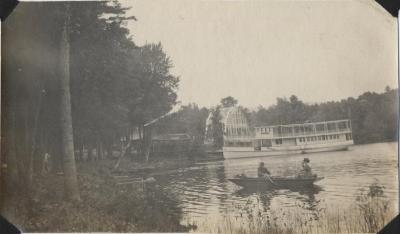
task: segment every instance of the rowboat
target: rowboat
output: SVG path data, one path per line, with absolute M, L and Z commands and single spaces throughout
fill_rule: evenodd
M 240 177 L 227 179 L 235 184 L 248 189 L 269 189 L 267 188 L 276 189 L 284 189 L 301 188 L 312 187 L 316 181 L 322 180 L 324 178 L 315 176 L 309 177 L 295 176 L 297 177 L 272 177 L 268 178 L 260 177 L 262 178 L 246 177 Z

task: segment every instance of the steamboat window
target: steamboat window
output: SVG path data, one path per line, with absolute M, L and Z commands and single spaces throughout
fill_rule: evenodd
M 277 145 L 282 144 L 282 139 L 276 139 L 275 142 Z
M 271 140 L 263 139 L 261 141 L 261 146 L 264 147 L 271 147 Z
M 336 130 L 336 124 L 334 123 L 327 123 L 327 130 L 332 131 L 332 130 Z
M 315 127 L 316 127 L 316 131 L 319 131 L 320 132 L 325 130 L 324 124 L 316 124 Z
M 281 131 L 280 127 L 275 127 L 274 126 L 273 131 L 274 136 L 276 134 L 280 134 L 281 132 Z
M 338 123 L 338 128 L 341 130 L 347 129 L 347 121 L 343 121 Z
M 304 129 L 305 133 L 309 133 L 313 131 L 313 126 L 311 125 L 308 125 L 304 126 Z

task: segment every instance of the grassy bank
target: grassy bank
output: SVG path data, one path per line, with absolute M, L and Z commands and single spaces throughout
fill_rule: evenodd
M 159 231 L 168 232 L 175 232 L 188 231 L 188 228 L 180 224 L 180 212 L 175 197 L 155 183 L 148 184 L 138 183 L 119 185 L 115 179 L 113 168 L 116 160 L 102 160 L 102 161 L 83 163 L 78 164 L 78 179 L 81 197 L 81 202 L 72 203 L 64 200 L 63 195 L 63 174 L 50 174 L 46 176 L 36 177 L 34 181 L 35 185 L 29 199 L 22 195 L 21 191 L 14 191 L 2 209 L 2 214 L 10 221 L 15 224 L 22 230 L 28 232 L 145 232 L 155 232 Z M 125 159 L 116 173 L 121 174 L 145 168 L 160 171 L 162 170 L 157 168 L 172 168 L 178 166 L 170 162 L 157 161 L 147 164 Z

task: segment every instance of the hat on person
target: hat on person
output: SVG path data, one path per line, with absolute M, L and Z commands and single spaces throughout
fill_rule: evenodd
M 310 162 L 309 158 L 304 158 L 304 160 L 302 161 L 309 163 Z

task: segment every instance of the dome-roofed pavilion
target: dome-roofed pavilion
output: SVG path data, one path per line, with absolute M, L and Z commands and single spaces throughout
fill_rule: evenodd
M 251 143 L 254 136 L 254 133 L 250 127 L 250 124 L 243 110 L 239 107 L 226 107 L 220 109 L 220 122 L 222 123 L 224 144 L 225 147 L 234 146 L 246 146 L 250 147 L 252 145 Z M 206 123 L 206 141 L 211 144 L 212 141 L 212 119 L 214 112 L 211 112 L 208 117 Z

